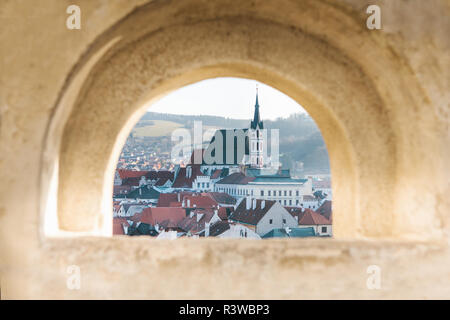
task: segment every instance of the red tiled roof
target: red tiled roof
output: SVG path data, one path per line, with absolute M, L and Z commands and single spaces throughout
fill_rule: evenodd
M 131 190 L 131 186 L 127 185 L 114 185 L 113 190 L 113 194 L 119 194 L 125 192 L 127 192 Z
M 169 207 L 171 202 L 181 202 L 184 196 L 187 195 L 191 195 L 194 193 L 190 192 L 181 192 L 177 193 L 160 193 L 158 201 L 157 207 Z
M 136 214 L 132 217 L 132 221 L 146 223 L 151 225 L 160 224 L 165 221 L 168 220 L 176 225 L 185 218 L 186 214 L 186 210 L 182 208 L 170 207 L 155 207 L 151 208 L 147 208 L 140 213 Z
M 129 224 L 126 218 L 122 218 L 117 217 L 113 218 L 113 235 L 124 235 L 123 225 L 128 226 L 129 226 Z
M 283 207 L 294 217 L 298 217 L 298 222 L 303 216 L 305 208 L 294 207 Z
M 207 192 L 209 193 L 205 193 L 201 194 L 204 195 L 208 196 L 220 204 L 227 204 L 232 205 L 236 204 L 236 199 L 228 194 L 229 193 L 221 192 Z
M 220 219 L 225 220 L 229 219 L 228 218 L 227 212 L 227 208 L 223 207 L 219 207 L 218 211 L 218 215 Z M 232 209 L 231 211 L 235 209 L 231 208 L 228 208 L 228 209 Z
M 122 186 L 127 186 L 131 188 L 131 186 L 139 186 L 139 185 L 141 178 L 142 177 L 129 177 L 122 180 Z
M 184 231 L 187 232 L 189 231 L 194 234 L 199 232 L 203 230 L 205 227 L 205 223 L 210 222 L 213 216 L 214 216 L 214 212 L 212 211 L 200 209 L 199 210 L 195 210 L 191 213 L 192 217 L 190 215 L 186 217 L 181 221 L 178 223 L 178 227 Z
M 174 176 L 174 172 L 172 171 L 163 170 L 161 171 L 156 171 L 152 170 L 154 171 L 148 171 L 145 176 L 146 176 L 147 179 L 153 180 L 164 179 L 164 181 L 167 181 L 167 179 L 173 180 Z
M 148 173 L 148 171 L 140 171 L 121 169 L 119 169 L 117 170 L 119 175 L 122 180 L 129 178 L 139 178 Z
M 322 203 L 322 205 L 315 211 L 320 214 L 329 220 L 332 221 L 332 201 L 328 200 L 327 200 Z
M 192 165 L 192 166 L 181 168 L 180 168 L 176 178 L 172 186 L 174 188 L 192 188 L 192 183 L 196 178 L 198 176 L 204 176 L 200 169 L 200 165 Z M 187 170 L 189 167 L 192 168 L 192 172 L 190 177 L 187 177 L 186 174 Z
M 265 200 L 256 200 L 256 206 L 253 210 L 251 205 L 249 210 L 246 209 L 246 204 L 247 200 L 245 197 L 230 217 L 230 221 L 231 220 L 252 225 L 257 225 L 258 223 L 270 209 L 275 203 L 275 201 Z M 262 204 L 262 201 L 265 201 L 265 205 L 264 208 L 261 208 Z
M 208 196 L 199 196 L 194 195 L 190 196 L 184 196 L 183 200 L 184 204 L 185 207 L 196 208 L 206 208 L 217 207 L 218 203 L 210 197 Z
M 182 202 L 170 202 L 169 205 L 169 207 L 182 207 Z
M 299 220 L 299 225 L 331 225 L 331 223 L 328 219 L 314 211 L 310 209 L 305 209 L 303 215 Z
M 240 172 L 236 172 L 218 181 L 216 184 L 246 184 L 249 182 L 254 180 L 256 178 L 254 177 L 248 177 L 244 175 L 244 174 Z

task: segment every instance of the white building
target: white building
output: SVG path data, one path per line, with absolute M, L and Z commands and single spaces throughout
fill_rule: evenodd
M 297 215 L 298 223 L 299 227 L 313 227 L 316 236 L 332 236 L 332 222 L 328 219 L 322 215 L 312 210 L 308 209 L 303 210 L 303 211 Z
M 243 198 L 239 205 L 229 218 L 229 221 L 237 224 L 241 224 L 258 234 L 260 236 L 264 235 L 273 229 L 289 227 L 297 227 L 298 223 L 296 219 L 282 206 L 277 201 L 251 199 L 249 198 Z
M 238 238 L 243 239 L 255 239 L 257 240 L 262 238 L 258 234 L 249 228 L 241 224 L 231 223 L 227 221 L 220 221 L 210 225 L 208 232 L 209 236 L 226 239 L 234 239 Z
M 215 192 L 225 192 L 238 199 L 246 197 L 250 197 L 258 199 L 275 201 L 284 206 L 293 206 L 300 207 L 306 194 L 312 197 L 312 185 L 310 179 L 295 179 L 291 178 L 287 170 L 283 170 L 282 172 L 274 175 L 247 176 L 242 173 L 234 173 L 217 182 L 214 187 Z
M 197 176 L 193 182 L 192 185 L 192 189 L 198 192 L 210 192 L 214 191 L 214 183 L 212 182 L 211 177 L 207 175 L 202 175 L 204 176 Z

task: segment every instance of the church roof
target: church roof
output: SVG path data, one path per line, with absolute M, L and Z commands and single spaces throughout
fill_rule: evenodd
M 258 94 L 258 90 L 256 93 L 256 98 L 254 115 L 253 119 L 251 122 L 250 127 L 251 129 L 255 129 L 258 127 L 260 128 L 258 129 L 263 129 L 263 122 L 261 119 L 259 109 Z
M 202 164 L 205 165 L 239 165 L 243 163 L 244 155 L 249 155 L 249 142 L 247 133 L 248 129 L 222 129 L 216 131 L 203 155 Z M 204 161 L 207 155 L 211 157 L 215 161 Z M 216 153 L 220 147 L 222 154 L 220 158 Z M 245 144 L 243 150 L 238 150 L 241 143 Z M 238 139 L 244 139 L 244 141 L 238 141 Z

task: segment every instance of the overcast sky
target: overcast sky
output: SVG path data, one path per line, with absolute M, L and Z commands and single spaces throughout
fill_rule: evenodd
M 271 87 L 256 81 L 236 78 L 216 78 L 199 82 L 179 89 L 162 98 L 150 107 L 148 111 L 174 114 L 197 115 L 212 115 L 240 119 L 249 119 L 252 117 L 255 103 L 256 85 L 258 83 L 260 112 L 262 119 L 274 119 L 278 117 L 286 117 L 293 113 L 305 112 L 303 108 L 288 96 Z

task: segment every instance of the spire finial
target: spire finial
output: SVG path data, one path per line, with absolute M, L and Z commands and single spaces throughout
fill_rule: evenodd
M 258 98 L 258 83 L 256 83 L 256 101 L 255 106 L 259 107 Z
M 263 129 L 263 123 L 261 120 L 259 111 L 258 92 L 258 83 L 256 83 L 256 98 L 254 116 L 253 120 L 251 123 L 251 128 L 254 129 L 257 127 L 258 127 L 261 129 Z

